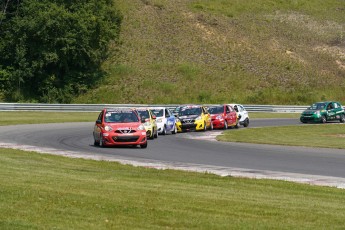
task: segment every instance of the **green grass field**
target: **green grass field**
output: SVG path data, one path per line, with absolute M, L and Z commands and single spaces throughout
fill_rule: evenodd
M 230 130 L 217 137 L 217 140 L 235 142 L 242 142 L 264 144 L 285 145 L 296 146 L 319 147 L 334 148 L 345 149 L 345 124 L 307 124 L 309 125 L 295 126 L 265 127 L 248 129 Z
M 1 149 L 0 158 L 0 229 L 345 229 L 345 190 L 328 187 L 312 186 L 280 181 L 221 177 L 209 174 L 167 170 L 159 170 L 141 167 L 133 167 L 110 162 L 76 159 L 5 149 Z

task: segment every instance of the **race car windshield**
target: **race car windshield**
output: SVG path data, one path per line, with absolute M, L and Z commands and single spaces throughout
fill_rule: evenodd
M 150 117 L 148 110 L 140 110 L 142 111 L 138 111 L 139 116 L 143 119 L 151 118 Z
M 202 112 L 201 108 L 182 108 L 179 112 L 179 116 L 197 115 L 200 115 Z
M 223 113 L 224 111 L 224 110 L 223 106 L 217 106 L 215 107 L 209 107 L 208 110 L 210 114 L 216 114 Z
M 152 110 L 153 114 L 155 114 L 157 118 L 158 117 L 163 117 L 163 109 L 156 109 Z
M 105 115 L 105 122 L 110 123 L 124 123 L 133 122 L 137 122 L 139 121 L 138 118 L 134 112 L 130 111 L 131 112 L 107 112 Z
M 316 103 L 314 104 L 310 107 L 307 109 L 312 110 L 319 110 L 324 109 L 325 105 L 325 103 Z

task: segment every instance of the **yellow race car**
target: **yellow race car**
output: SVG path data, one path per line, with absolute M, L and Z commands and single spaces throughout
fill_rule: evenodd
M 208 129 L 212 130 L 213 129 L 213 125 L 211 121 L 211 116 L 206 107 L 201 105 L 183 105 L 185 106 L 181 106 L 175 111 L 178 111 L 176 124 L 177 130 L 178 132 L 195 131 L 205 131 Z
M 147 138 L 151 139 L 158 138 L 158 132 L 156 120 L 156 116 L 154 115 L 150 109 L 144 108 L 137 108 L 136 110 L 139 116 L 141 121 L 145 128 L 147 134 Z

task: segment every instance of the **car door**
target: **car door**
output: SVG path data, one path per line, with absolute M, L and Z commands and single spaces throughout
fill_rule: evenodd
M 168 131 L 170 131 L 174 130 L 175 122 L 175 116 L 171 113 L 169 109 L 165 109 L 165 116 L 167 121 L 166 126 Z
M 237 121 L 237 114 L 235 110 L 230 106 L 228 106 L 230 119 L 231 122 L 230 125 L 235 125 Z
M 103 110 L 99 115 L 95 123 L 93 134 L 94 135 L 94 139 L 97 141 L 99 141 L 100 137 L 101 129 L 103 120 L 103 116 L 104 112 Z
M 327 116 L 328 116 L 327 120 L 334 120 L 336 116 L 335 107 L 334 109 L 334 104 L 333 102 L 329 102 L 326 108 L 327 108 Z
M 342 114 L 343 110 L 342 106 L 338 103 L 337 102 L 333 102 L 334 110 L 335 116 L 334 114 L 334 119 L 338 119 L 336 120 L 340 119 L 340 115 Z
M 205 108 L 207 107 L 202 107 L 202 111 L 204 115 L 204 119 L 206 122 L 206 126 L 209 127 L 211 126 L 211 116 L 207 109 Z

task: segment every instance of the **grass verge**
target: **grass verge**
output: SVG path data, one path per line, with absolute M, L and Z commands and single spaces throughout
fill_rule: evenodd
M 247 129 L 233 130 L 224 132 L 224 134 L 217 137 L 217 140 L 235 142 L 241 142 L 265 144 L 285 145 L 298 146 L 317 147 L 334 148 L 345 149 L 345 132 L 343 124 L 322 124 L 318 125 L 314 124 L 306 124 L 308 125 L 294 126 L 268 127 Z
M 0 125 L 5 125 L 28 124 L 51 123 L 75 122 L 79 122 L 96 121 L 99 112 L 39 112 L 17 111 L 13 112 L 9 111 L 7 112 L 0 112 Z
M 164 229 L 168 228 L 179 229 L 293 229 L 302 228 L 306 229 L 345 229 L 345 192 L 336 188 L 312 186 L 280 181 L 245 179 L 241 178 L 223 177 L 207 174 L 168 170 L 158 170 L 141 167 L 134 167 L 111 162 L 76 159 L 5 149 L 1 149 L 0 166 L 0 229 L 7 229 Z

